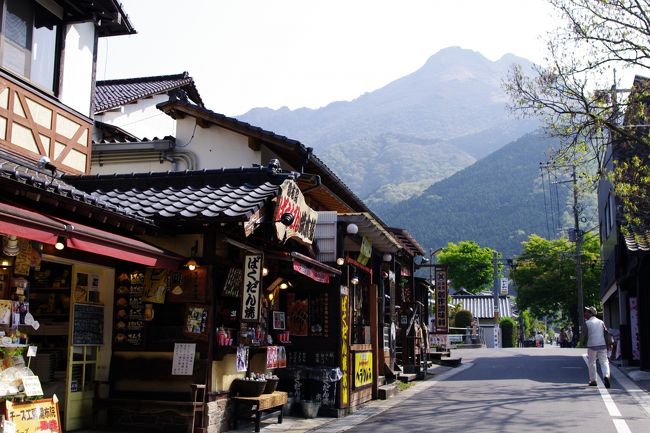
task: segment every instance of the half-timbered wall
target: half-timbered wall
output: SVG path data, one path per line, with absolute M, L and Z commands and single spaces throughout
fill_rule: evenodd
M 91 131 L 92 123 L 90 119 L 76 113 L 53 99 L 42 97 L 26 86 L 12 79 L 4 73 L 0 73 L 0 145 L 13 151 L 35 159 L 43 155 L 47 156 L 58 169 L 71 173 L 88 173 L 90 162 Z

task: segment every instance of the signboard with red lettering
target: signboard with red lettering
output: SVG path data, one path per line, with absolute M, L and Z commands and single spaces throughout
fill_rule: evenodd
M 58 403 L 54 398 L 48 398 L 19 403 L 13 403 L 9 400 L 5 401 L 5 415 L 6 419 L 14 423 L 16 427 L 16 432 L 25 433 L 62 433 Z
M 315 281 L 323 283 L 330 283 L 329 274 L 325 272 L 315 269 L 297 261 L 298 260 L 293 260 L 293 269 L 297 272 L 310 278 Z
M 277 203 L 273 218 L 275 225 L 277 237 L 282 243 L 287 240 L 293 238 L 305 244 L 312 244 L 318 217 L 318 213 L 309 207 L 305 202 L 304 197 L 297 184 L 291 180 L 285 180 L 281 186 L 281 194 L 277 199 Z M 290 225 L 285 225 L 286 219 L 282 222 L 284 214 L 289 214 L 293 217 Z
M 373 377 L 372 352 L 354 352 L 354 389 L 372 384 Z

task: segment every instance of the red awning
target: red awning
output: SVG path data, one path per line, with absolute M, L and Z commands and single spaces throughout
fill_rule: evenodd
M 136 239 L 126 237 L 81 224 L 38 213 L 33 211 L 0 202 L 0 233 L 17 236 L 46 244 L 55 245 L 58 236 L 62 235 L 67 237 L 67 247 L 91 253 L 153 267 L 173 269 L 178 269 L 183 258 L 179 256 L 174 256 L 161 249 Z

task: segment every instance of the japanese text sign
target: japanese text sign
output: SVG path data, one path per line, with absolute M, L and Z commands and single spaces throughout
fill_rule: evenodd
M 259 321 L 260 312 L 261 290 L 261 279 L 262 259 L 262 255 L 245 255 L 243 288 L 242 295 L 242 321 L 255 322 Z
M 305 244 L 312 244 L 315 232 L 316 225 L 318 218 L 318 213 L 309 207 L 306 203 L 303 195 L 296 183 L 290 180 L 286 180 L 281 186 L 281 194 L 277 199 L 277 203 L 273 219 L 275 222 L 276 233 L 279 240 L 283 242 L 291 238 L 293 238 Z M 289 213 L 293 216 L 293 221 L 288 226 L 280 222 L 282 215 Z
M 435 326 L 435 332 L 445 334 L 449 331 L 447 298 L 448 294 L 447 274 L 448 272 L 447 266 L 435 266 L 435 295 L 436 303 Z
M 5 413 L 6 419 L 14 423 L 16 428 L 16 432 L 27 433 L 33 433 L 46 431 L 53 433 L 59 433 L 62 431 L 60 421 L 58 405 L 52 398 L 48 399 L 35 400 L 23 403 L 13 403 L 9 400 L 5 401 Z

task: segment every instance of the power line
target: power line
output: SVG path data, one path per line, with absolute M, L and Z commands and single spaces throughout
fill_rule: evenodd
M 544 174 L 543 169 L 540 162 L 540 172 L 542 181 L 542 185 L 544 200 L 544 206 L 547 234 L 548 238 L 550 239 L 549 217 L 546 196 L 546 190 L 545 185 Z

